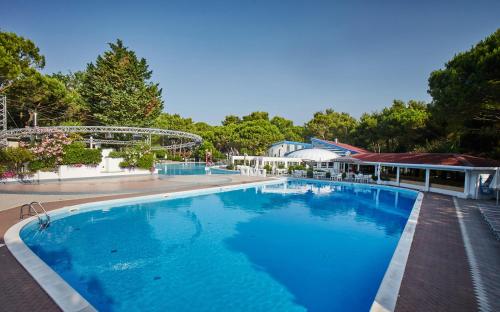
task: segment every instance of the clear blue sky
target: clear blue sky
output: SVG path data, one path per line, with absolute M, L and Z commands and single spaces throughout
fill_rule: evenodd
M 439 68 L 456 53 L 467 49 L 500 27 L 500 1 L 305 1 L 188 1 L 14 1 L 0 0 L 0 28 L 33 39 L 47 59 L 46 73 L 82 70 L 108 47 L 106 43 L 120 38 L 141 57 L 145 57 L 154 73 L 153 78 L 164 89 L 165 111 L 216 124 L 227 114 L 245 114 L 258 109 L 289 118 L 300 124 L 309 119 L 315 111 L 331 108 L 359 117 L 362 112 L 378 110 L 391 104 L 393 99 L 430 101 L 427 91 L 427 79 L 431 71 Z

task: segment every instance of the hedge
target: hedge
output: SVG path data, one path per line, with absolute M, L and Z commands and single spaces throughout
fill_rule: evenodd
M 123 158 L 125 157 L 125 153 L 121 151 L 111 151 L 108 156 L 110 158 Z
M 79 164 L 88 165 L 97 165 L 101 162 L 102 158 L 101 151 L 100 149 L 91 149 L 85 148 L 84 144 L 76 142 L 68 145 L 64 148 L 64 152 L 62 164 L 65 165 L 75 165 Z

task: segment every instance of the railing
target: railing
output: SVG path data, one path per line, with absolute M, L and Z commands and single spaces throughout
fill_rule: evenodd
M 51 220 L 46 210 L 40 202 L 32 202 L 29 204 L 25 204 L 21 206 L 20 211 L 20 219 L 24 219 L 25 216 L 33 216 L 32 212 L 34 212 L 34 214 L 37 218 L 41 229 L 48 227 L 50 224 Z M 40 212 L 33 206 L 36 205 L 42 210 Z M 25 213 L 24 212 L 24 208 L 27 207 L 29 212 Z M 45 215 L 45 219 L 41 217 Z

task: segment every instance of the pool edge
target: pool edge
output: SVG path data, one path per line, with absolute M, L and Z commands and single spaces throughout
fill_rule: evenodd
M 6 246 L 13 256 L 48 295 L 63 311 L 85 312 L 98 311 L 88 301 L 29 248 L 20 237 L 20 233 L 24 226 L 32 221 L 36 220 L 36 215 L 29 218 L 24 219 L 10 227 L 4 234 L 4 241 Z M 133 200 L 149 200 L 173 198 L 180 196 L 213 193 L 217 193 L 236 189 L 249 188 L 261 185 L 280 183 L 287 180 L 284 178 L 276 178 L 271 180 L 246 183 L 241 183 L 233 185 L 211 187 L 195 189 L 194 190 L 166 192 L 152 195 L 142 195 L 116 199 L 66 206 L 49 211 L 49 215 L 82 207 L 95 205 L 101 203 L 108 203 L 110 204 Z
M 9 228 L 4 235 L 5 244 L 14 257 L 26 270 L 63 311 L 97 311 L 91 304 L 31 250 L 20 237 L 20 232 L 25 225 L 37 218 L 31 217 L 17 223 Z M 376 295 L 370 311 L 394 311 L 411 246 L 423 198 L 423 193 L 412 190 L 407 190 L 418 194 L 407 222 Z M 167 192 L 151 195 L 140 195 L 117 199 L 105 200 L 61 207 L 50 211 L 50 215 L 79 208 L 105 203 L 110 204 L 128 202 L 132 199 L 137 201 L 163 199 L 187 196 L 209 194 L 245 188 L 250 188 L 261 185 L 280 183 L 289 180 L 298 180 L 326 182 L 334 182 L 322 180 L 282 177 L 271 180 L 212 187 L 201 188 L 192 190 Z M 364 185 L 368 187 L 380 187 L 380 185 L 369 185 L 354 183 L 338 182 L 334 184 L 349 184 Z M 392 186 L 384 186 L 383 189 L 406 190 L 408 189 Z
M 20 236 L 20 232 L 24 226 L 34 220 L 34 216 L 17 223 L 8 229 L 4 236 L 5 244 L 14 257 L 49 296 L 63 311 L 97 311 L 90 303 L 73 288 L 58 274 L 33 252 L 24 242 Z
M 419 192 L 416 199 L 411 212 L 397 246 L 394 252 L 388 267 L 385 273 L 376 295 L 375 299 L 370 309 L 371 312 L 391 312 L 395 310 L 399 292 L 409 256 L 417 224 L 424 195 L 422 192 Z

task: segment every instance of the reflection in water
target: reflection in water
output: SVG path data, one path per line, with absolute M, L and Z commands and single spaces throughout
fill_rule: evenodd
M 255 269 L 264 271 L 287 288 L 295 296 L 295 302 L 310 311 L 331 311 L 338 310 L 363 311 L 369 308 L 392 253 L 384 251 L 383 244 L 396 244 L 405 224 L 409 210 L 407 206 L 397 206 L 394 196 L 402 196 L 401 201 L 407 200 L 411 207 L 413 201 L 412 197 L 392 192 L 373 189 L 353 189 L 345 186 L 298 183 L 264 187 L 261 193 L 268 194 L 278 203 L 276 196 L 285 195 L 287 205 L 293 200 L 292 215 L 274 211 L 237 225 L 237 234 L 227 239 L 226 243 L 231 250 L 244 253 L 252 263 Z M 360 223 L 364 224 L 368 228 L 381 229 L 387 237 L 386 241 L 373 239 L 373 233 L 355 230 Z M 363 293 L 345 291 L 349 282 L 370 285 L 370 290 Z M 380 252 L 386 254 L 378 258 L 372 255 Z M 306 214 L 315 218 L 301 218 Z M 365 278 L 368 271 L 371 278 Z M 296 216 L 302 216 L 297 221 Z M 368 264 L 365 259 L 371 259 Z
M 332 183 L 292 182 L 191 197 L 130 204 L 74 214 L 54 220 L 51 227 L 42 232 L 37 231 L 36 223 L 22 230 L 21 236 L 37 254 L 100 311 L 127 311 L 131 310 L 170 311 L 334 311 L 339 310 L 364 311 L 369 308 L 403 229 L 415 197 L 412 193 L 399 193 L 367 187 L 356 187 Z

